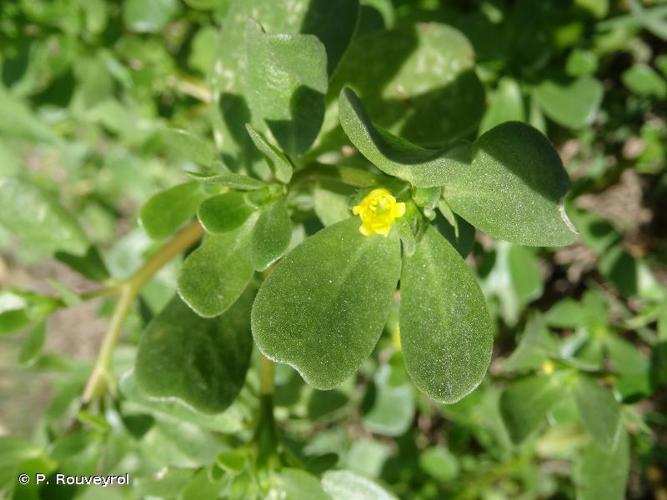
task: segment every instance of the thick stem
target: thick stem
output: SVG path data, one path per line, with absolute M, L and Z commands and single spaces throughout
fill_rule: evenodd
M 259 357 L 260 390 L 261 395 L 272 395 L 274 391 L 274 363 L 260 352 Z
M 105 393 L 111 378 L 111 372 L 110 368 L 113 352 L 122 331 L 122 327 L 135 299 L 140 292 L 144 284 L 152 278 L 165 264 L 188 248 L 202 237 L 203 230 L 199 222 L 194 222 L 179 232 L 155 254 L 137 271 L 129 278 L 117 287 L 113 288 L 114 293 L 120 289 L 120 296 L 103 340 L 96 362 L 86 385 L 82 398 L 82 404 L 86 404 Z M 106 296 L 111 289 L 101 289 L 98 296 Z

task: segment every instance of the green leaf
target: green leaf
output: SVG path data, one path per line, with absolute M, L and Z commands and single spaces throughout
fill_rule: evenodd
M 585 448 L 579 457 L 575 474 L 577 481 L 577 498 L 584 500 L 598 500 L 602 498 L 606 500 L 622 500 L 626 498 L 625 494 L 629 471 L 630 459 L 629 438 L 626 430 L 622 428 L 616 445 L 610 450 L 600 447 L 594 440 Z
M 575 399 L 580 416 L 585 427 L 590 433 L 599 446 L 609 449 L 613 448 L 617 442 L 621 426 L 620 406 L 609 390 L 602 387 L 585 375 L 580 375 L 574 391 Z
M 351 212 L 350 210 L 347 192 L 339 183 L 323 181 L 316 184 L 313 191 L 313 196 L 314 210 L 317 216 L 324 226 L 328 226 L 349 218 Z
M 152 33 L 160 31 L 179 11 L 179 4 L 177 0 L 125 0 L 123 7 L 123 17 L 126 25 L 130 30 L 143 33 Z
M 644 96 L 654 96 L 658 98 L 664 98 L 667 94 L 667 82 L 661 75 L 645 64 L 635 64 L 622 74 L 622 80 L 625 86 L 637 95 Z
M 234 230 L 217 235 L 209 235 L 205 237 L 201 246 L 189 255 L 183 264 L 178 281 L 178 290 L 181 297 L 198 315 L 205 317 L 213 317 L 221 314 L 236 301 L 252 277 L 254 271 L 248 255 L 252 228 L 256 219 L 252 216 L 245 224 Z
M 479 133 L 481 134 L 498 125 L 506 121 L 523 121 L 525 118 L 525 113 L 521 89 L 516 81 L 508 77 L 504 77 L 498 82 L 498 86 L 491 98 L 490 104 L 482 120 Z
M 306 151 L 318 134 L 324 117 L 324 98 L 328 85 L 326 54 L 325 48 L 318 38 L 312 35 L 290 34 L 266 34 L 255 21 L 249 20 L 246 29 L 247 51 L 247 65 L 246 82 L 250 107 L 254 116 L 264 121 L 283 150 L 291 154 L 297 154 Z
M 223 411 L 236 399 L 244 383 L 252 349 L 252 339 L 250 330 L 249 317 L 254 291 L 253 287 L 249 287 L 233 306 L 219 317 L 208 319 L 198 316 L 176 296 L 168 304 L 149 324 L 140 340 L 135 367 L 135 375 L 138 386 L 147 396 L 161 398 L 176 398 L 202 412 L 214 413 Z
M 222 233 L 232 231 L 240 226 L 253 214 L 254 210 L 246 201 L 244 193 L 229 192 L 211 197 L 202 202 L 197 211 L 197 215 L 202 225 L 208 233 Z
M 153 239 L 163 239 L 173 234 L 179 227 L 192 218 L 201 202 L 206 198 L 206 193 L 202 190 L 197 182 L 189 182 L 172 187 L 153 196 L 141 208 L 139 219 L 140 223 L 148 235 Z
M 305 499 L 312 500 L 331 500 L 324 491 L 317 478 L 302 470 L 285 468 L 270 478 L 270 488 L 266 496 L 268 498 L 279 498 L 285 500 L 301 500 Z
M 284 183 L 289 183 L 293 172 L 293 167 L 291 162 L 287 156 L 275 146 L 269 142 L 267 138 L 253 128 L 250 124 L 246 124 L 246 128 L 249 135 L 256 147 L 263 155 L 269 166 L 274 173 L 277 180 Z
M 28 303 L 25 298 L 15 293 L 7 291 L 0 293 L 0 335 L 16 332 L 22 329 L 30 324 L 30 318 L 27 312 Z
M 102 282 L 110 278 L 109 272 L 97 247 L 91 245 L 83 256 L 79 256 L 59 251 L 54 254 L 55 258 L 62 262 L 72 269 L 89 279 L 98 282 Z
M 428 474 L 439 481 L 443 482 L 447 482 L 451 481 L 458 476 L 460 468 L 459 463 L 455 455 L 453 454 L 445 447 L 438 446 L 429 448 L 420 455 L 419 460 L 420 467 Z
M 292 231 L 292 227 L 290 217 L 286 205 L 283 201 L 278 201 L 262 211 L 253 230 L 251 244 L 251 261 L 256 271 L 264 271 L 273 263 L 285 254 L 291 241 Z
M 24 243 L 31 244 L 47 252 L 53 252 L 60 250 L 77 255 L 85 254 L 89 244 L 85 235 L 78 223 L 56 200 L 53 196 L 35 185 L 21 179 L 9 177 L 0 177 L 0 224 L 20 238 Z
M 562 199 L 569 189 L 569 180 L 557 153 L 547 139 L 533 127 L 519 122 L 508 122 L 489 130 L 473 144 L 473 159 L 471 165 L 449 170 L 444 188 L 444 197 L 451 208 L 470 223 L 494 237 L 522 245 L 541 246 L 558 246 L 570 244 L 576 240 L 577 235 L 564 210 Z
M 350 88 L 343 88 L 339 98 L 339 107 L 340 121 L 343 129 L 354 145 L 368 160 L 385 173 L 402 179 L 417 187 L 430 187 L 441 186 L 446 183 L 451 172 L 456 167 L 465 168 L 469 153 L 469 146 L 465 144 L 439 151 L 422 148 L 375 127 L 368 116 L 356 94 Z
M 564 391 L 557 377 L 551 376 L 531 376 L 513 383 L 502 393 L 500 400 L 500 410 L 506 427 L 513 442 L 518 445 L 541 426 L 547 414 L 563 397 Z
M 534 95 L 546 115 L 560 125 L 574 129 L 578 129 L 590 124 L 593 120 L 603 98 L 603 86 L 597 79 L 590 77 L 582 77 L 567 83 L 548 80 L 543 82 L 534 89 Z
M 441 147 L 454 140 L 465 137 L 474 132 L 484 112 L 484 89 L 475 72 L 475 55 L 471 44 L 462 33 L 447 25 L 432 22 L 403 25 L 389 31 L 382 30 L 367 36 L 360 36 L 352 43 L 332 81 L 330 95 L 336 96 L 345 85 L 353 88 L 361 98 L 377 125 L 409 141 L 426 146 Z
M 308 238 L 285 257 L 264 282 L 260 289 L 252 311 L 253 336 L 261 352 L 271 359 L 293 366 L 307 382 L 319 389 L 333 388 L 355 372 L 375 347 L 390 311 L 391 303 L 400 270 L 400 242 L 394 231 L 387 238 L 380 236 L 365 237 L 359 231 L 359 219 L 351 218 L 326 228 Z
M 511 371 L 515 371 L 534 370 L 540 368 L 545 361 L 552 357 L 557 355 L 557 346 L 556 342 L 546 327 L 544 319 L 541 315 L 536 314 L 530 317 L 527 324 L 518 346 L 512 353 L 502 364 L 504 370 Z
M 161 132 L 161 138 L 168 149 L 177 156 L 183 159 L 189 160 L 201 165 L 208 166 L 214 163 L 217 159 L 218 155 L 214 147 L 211 143 L 200 138 L 185 130 L 179 129 L 166 129 Z
M 46 321 L 42 321 L 36 325 L 25 340 L 21 348 L 19 355 L 19 361 L 21 364 L 28 365 L 40 354 L 44 344 L 46 333 Z
M 0 83 L 0 112 L 3 116 L 12 118 L 0 120 L 0 133 L 6 137 L 14 137 L 48 144 L 57 145 L 62 143 L 62 139 L 57 135 L 36 116 L 32 112 L 25 104 L 15 97 Z
M 190 176 L 201 182 L 209 184 L 218 184 L 236 190 L 252 191 L 261 189 L 267 186 L 265 183 L 257 179 L 245 175 L 228 172 L 209 174 L 202 174 L 194 172 L 187 172 Z
M 412 423 L 414 418 L 415 406 L 412 386 L 408 383 L 396 383 L 393 379 L 398 377 L 408 382 L 401 365 L 396 367 L 386 364 L 379 369 L 375 377 L 375 395 L 372 407 L 363 417 L 363 424 L 365 428 L 374 433 L 387 436 L 399 436 L 406 432 Z
M 401 343 L 407 371 L 416 386 L 433 399 L 446 403 L 453 403 L 463 398 L 480 384 L 490 363 L 493 338 L 493 330 L 486 306 L 486 302 L 473 273 L 454 248 L 430 225 L 416 248 L 413 256 L 405 257 L 401 277 L 400 327 Z
M 333 500 L 396 500 L 396 497 L 381 486 L 375 482 L 351 471 L 345 470 L 330 470 L 325 472 L 322 478 L 322 486 L 327 495 Z

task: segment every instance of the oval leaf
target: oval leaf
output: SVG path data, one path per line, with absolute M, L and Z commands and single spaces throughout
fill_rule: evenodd
M 396 500 L 395 496 L 373 481 L 351 471 L 343 470 L 330 470 L 325 473 L 322 478 L 322 486 L 325 492 L 330 496 L 332 500 Z
M 548 413 L 562 398 L 565 393 L 555 377 L 539 377 L 533 376 L 514 382 L 500 397 L 500 409 L 506 427 L 513 442 L 518 444 L 539 428 Z
M 307 382 L 320 389 L 332 389 L 354 373 L 375 347 L 390 311 L 391 302 L 400 270 L 400 244 L 395 232 L 386 238 L 379 236 L 366 237 L 359 233 L 359 219 L 351 218 L 326 228 L 307 239 L 284 258 L 262 285 L 252 310 L 252 327 L 255 340 L 260 350 L 269 358 L 293 366 Z
M 250 287 L 235 304 L 220 317 L 208 319 L 198 316 L 176 295 L 150 323 L 141 338 L 136 360 L 135 373 L 138 386 L 148 396 L 163 398 L 177 398 L 200 411 L 211 413 L 223 411 L 234 401 L 243 386 L 252 350 L 252 339 L 250 331 L 249 317 L 254 291 Z
M 342 128 L 356 148 L 372 163 L 378 168 L 389 175 L 402 179 L 418 187 L 427 187 L 442 186 L 447 182 L 449 173 L 454 167 L 465 167 L 469 154 L 469 148 L 466 143 L 442 151 L 426 149 L 392 135 L 388 132 L 376 128 L 371 121 L 356 94 L 350 88 L 343 88 L 339 98 L 339 115 Z
M 210 233 L 224 233 L 235 229 L 242 225 L 254 211 L 252 207 L 246 203 L 245 196 L 241 193 L 230 192 L 214 196 L 201 203 L 197 212 L 198 217 L 205 230 Z
M 270 206 L 261 213 L 253 230 L 251 245 L 251 261 L 256 271 L 263 271 L 268 268 L 271 264 L 284 255 L 288 248 L 291 239 L 292 231 L 290 216 L 286 206 L 284 202 L 280 201 Z
M 252 226 L 254 225 L 254 217 L 241 227 L 223 234 L 206 236 L 201 246 L 189 255 L 183 264 L 178 281 L 178 291 L 182 299 L 199 315 L 205 317 L 213 317 L 222 313 L 236 301 L 252 277 L 254 271 L 248 256 Z
M 292 176 L 293 170 L 292 164 L 287 156 L 275 146 L 265 137 L 250 125 L 246 123 L 246 129 L 251 139 L 257 148 L 263 155 L 270 168 L 272 169 L 277 180 L 284 183 L 289 183 Z
M 581 418 L 584 425 L 598 444 L 607 449 L 612 449 L 616 444 L 621 428 L 621 417 L 619 405 L 610 391 L 602 387 L 588 377 L 580 376 L 574 392 L 576 404 Z
M 443 194 L 451 208 L 470 223 L 494 237 L 523 245 L 536 246 L 561 246 L 574 242 L 577 235 L 563 208 L 562 199 L 570 188 L 569 180 L 557 153 L 547 139 L 533 127 L 519 122 L 507 122 L 488 131 L 474 143 L 472 164 L 449 172 Z
M 493 332 L 484 297 L 471 270 L 456 251 L 437 230 L 429 225 L 413 256 L 405 258 L 401 278 L 400 333 L 406 368 L 415 385 L 435 400 L 446 403 L 454 403 L 470 393 L 482 380 L 490 362 L 493 339 Z
M 534 91 L 535 97 L 546 115 L 560 125 L 572 128 L 580 128 L 591 123 L 599 107 L 603 97 L 603 85 L 593 77 L 583 77 L 573 81 L 565 83 L 551 80 L 541 83 Z
M 2 177 L 0 183 L 0 224 L 6 228 L 24 241 L 48 252 L 53 252 L 59 250 L 82 256 L 89 246 L 86 237 L 77 221 L 61 206 L 53 196 L 27 181 L 10 177 Z
M 173 234 L 180 226 L 186 222 L 195 214 L 200 203 L 205 199 L 206 195 L 197 182 L 191 182 L 178 185 L 154 195 L 142 208 L 140 214 L 140 223 L 150 237 L 154 239 L 163 239 Z

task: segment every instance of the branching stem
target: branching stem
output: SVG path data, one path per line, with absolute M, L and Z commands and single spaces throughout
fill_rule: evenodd
M 204 231 L 198 222 L 194 222 L 180 231 L 170 240 L 138 270 L 126 280 L 114 287 L 105 288 L 88 294 L 90 298 L 108 296 L 119 292 L 119 298 L 103 340 L 96 362 L 86 385 L 82 399 L 83 404 L 87 404 L 94 399 L 102 395 L 107 389 L 111 378 L 110 369 L 113 352 L 122 331 L 122 327 L 135 299 L 145 284 L 166 264 L 201 238 Z

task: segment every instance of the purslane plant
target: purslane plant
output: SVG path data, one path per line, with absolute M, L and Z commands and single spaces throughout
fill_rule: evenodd
M 471 251 L 475 227 L 497 238 L 524 245 L 557 246 L 572 243 L 577 236 L 562 207 L 570 183 L 555 149 L 538 130 L 521 122 L 506 122 L 492 128 L 470 144 L 470 130 L 451 128 L 460 115 L 432 120 L 430 130 L 417 120 L 419 113 L 447 112 L 420 100 L 402 121 L 392 97 L 382 107 L 370 97 L 368 84 L 350 69 L 358 53 L 342 58 L 352 33 L 344 30 L 334 36 L 327 24 L 310 26 L 308 34 L 270 32 L 262 18 L 273 8 L 264 3 L 254 7 L 236 1 L 228 14 L 227 41 L 220 59 L 217 147 L 185 130 L 167 129 L 161 133 L 162 143 L 190 162 L 192 180 L 155 195 L 141 210 L 140 221 L 148 236 L 159 241 L 175 234 L 163 248 L 130 278 L 110 287 L 120 298 L 83 401 L 100 396 L 110 381 L 111 355 L 125 318 L 141 288 L 162 265 L 203 238 L 181 265 L 177 296 L 155 317 L 141 337 L 135 371 L 139 387 L 149 396 L 177 398 L 205 412 L 218 412 L 229 406 L 241 390 L 250 361 L 252 339 L 266 358 L 293 366 L 313 387 L 329 390 L 354 374 L 375 347 L 397 302 L 400 339 L 406 369 L 416 386 L 436 401 L 454 403 L 474 389 L 482 380 L 491 359 L 493 327 L 474 274 L 464 259 Z M 415 34 L 399 29 L 395 37 L 417 37 L 426 48 L 418 57 L 431 58 L 434 46 L 457 62 L 446 69 L 460 72 L 452 82 L 465 103 L 468 90 L 476 94 L 479 82 L 471 71 L 472 52 L 466 40 L 451 28 L 431 22 L 417 27 Z M 423 60 L 408 60 L 391 85 L 419 93 L 421 88 L 411 80 L 425 70 Z M 72 242 L 64 249 L 81 255 L 88 245 L 76 224 Z M 21 186 L 7 181 L 0 188 L 0 198 L 9 206 Z M 69 259 L 73 267 L 94 269 L 95 254 Z M 425 148 L 407 140 L 407 136 L 430 146 Z M 437 75 L 442 58 L 433 59 Z

